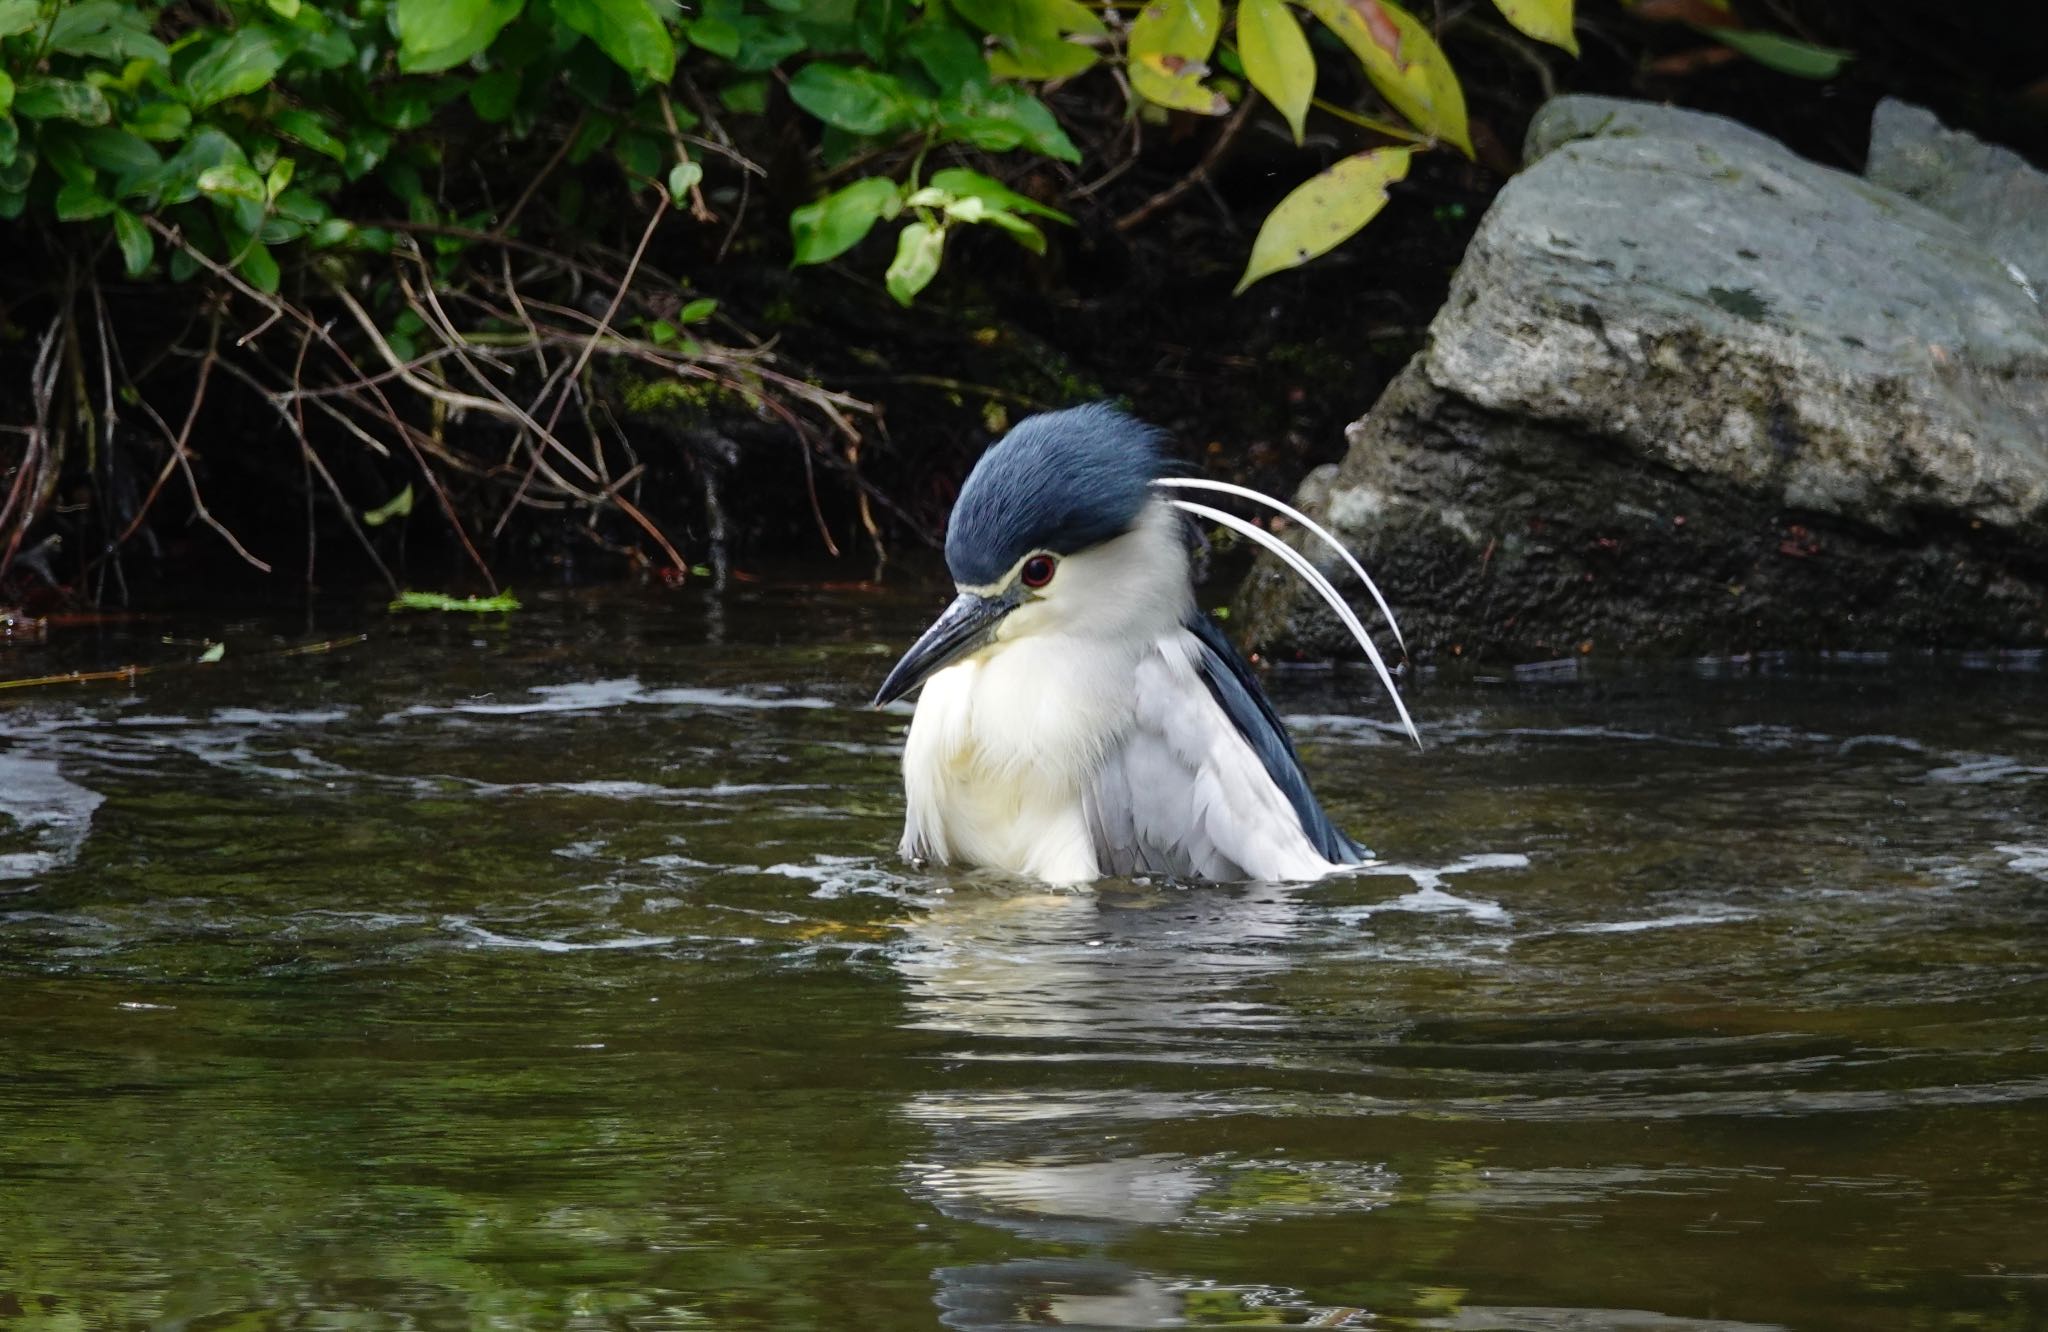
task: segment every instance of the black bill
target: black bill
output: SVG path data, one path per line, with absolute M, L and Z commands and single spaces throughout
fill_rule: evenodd
M 1019 604 L 1014 592 L 991 597 L 970 593 L 961 593 L 899 660 L 880 687 L 871 706 L 882 707 L 909 693 L 933 674 L 988 642 L 997 624 Z

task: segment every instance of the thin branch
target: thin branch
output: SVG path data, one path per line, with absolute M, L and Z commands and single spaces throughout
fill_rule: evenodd
M 577 139 L 588 115 L 588 111 L 582 111 L 563 136 L 561 142 L 545 164 L 532 178 L 491 234 L 496 239 L 502 240 L 544 181 L 550 177 Z
M 1128 232 L 1145 223 L 1199 185 L 1206 183 L 1210 173 L 1236 140 L 1260 99 L 1255 90 L 1246 89 L 1238 106 L 1196 167 L 1188 175 L 1114 222 L 1114 228 L 1120 232 Z
M 567 400 L 570 387 L 580 376 L 587 365 L 598 341 L 608 332 L 650 242 L 666 211 L 666 205 L 660 205 L 653 210 L 623 277 L 619 280 L 607 309 L 598 322 L 568 375 L 561 393 L 544 429 L 551 433 Z
M 188 442 L 205 400 L 213 369 L 219 360 L 218 350 L 221 319 L 217 312 L 210 324 L 208 346 L 199 366 L 194 389 L 184 421 L 176 432 L 172 432 L 162 416 L 143 399 L 144 410 L 159 427 L 170 444 L 171 454 L 145 502 L 114 545 L 124 544 L 141 525 L 170 471 L 175 467 L 184 473 L 195 514 L 225 540 L 234 551 L 252 566 L 265 573 L 272 572 L 271 565 L 248 550 L 233 533 L 213 516 L 205 503 L 192 465 Z

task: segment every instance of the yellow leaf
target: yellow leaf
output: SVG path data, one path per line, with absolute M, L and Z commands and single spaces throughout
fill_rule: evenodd
M 1392 106 L 1424 132 L 1472 155 L 1462 88 L 1444 53 L 1424 26 L 1390 0 L 1303 0 L 1304 6 L 1344 42 L 1358 58 L 1371 81 Z
M 1202 85 L 1201 80 L 1208 72 L 1207 63 L 1220 32 L 1220 0 L 1151 0 L 1142 8 L 1130 31 L 1127 66 L 1133 89 L 1146 99 L 1170 108 L 1220 116 L 1228 110 L 1228 102 L 1221 94 Z
M 1221 93 L 1202 84 L 1200 79 L 1208 73 L 1208 66 L 1198 63 L 1183 63 L 1178 57 L 1147 54 L 1138 57 L 1126 67 L 1133 89 L 1148 100 L 1162 106 L 1207 115 L 1224 115 L 1229 109 L 1228 101 Z
M 1406 177 L 1413 149 L 1405 147 L 1386 147 L 1347 157 L 1294 190 L 1275 207 L 1262 224 L 1245 271 L 1233 293 L 1238 294 L 1263 277 L 1297 266 L 1330 250 L 1360 230 L 1387 203 L 1387 185 Z
M 1314 59 L 1303 31 L 1283 0 L 1241 0 L 1237 17 L 1238 46 L 1248 80 L 1284 114 L 1297 144 L 1302 142 L 1306 114 L 1315 89 L 1316 73 Z
M 1009 46 L 996 46 L 987 52 L 988 71 L 997 79 L 1046 81 L 1070 78 L 1093 66 L 1100 58 L 1099 52 L 1090 47 L 1056 37 L 1036 42 L 1019 41 Z
M 1510 24 L 1528 36 L 1561 48 L 1575 55 L 1579 52 L 1573 29 L 1574 0 L 1493 0 L 1497 7 Z

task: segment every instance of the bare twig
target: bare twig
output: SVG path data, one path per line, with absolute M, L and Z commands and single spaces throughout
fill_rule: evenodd
M 8 532 L 5 547 L 0 550 L 0 576 L 7 572 L 35 515 L 34 495 L 39 491 L 52 423 L 51 410 L 60 363 L 56 353 L 68 313 L 68 307 L 56 314 L 40 339 L 30 378 L 31 399 L 35 410 L 35 424 L 26 430 L 22 458 L 4 505 L 0 503 L 0 531 Z M 14 522 L 18 504 L 21 508 L 19 520 Z
M 1210 173 L 1236 140 L 1260 99 L 1255 91 L 1246 89 L 1238 106 L 1195 168 L 1186 176 L 1118 219 L 1114 225 L 1118 232 L 1129 232 L 1148 221 L 1194 188 L 1207 182 Z
M 304 310 L 262 291 L 184 239 L 182 233 L 153 217 L 146 220 L 153 231 L 170 244 L 180 248 L 202 266 L 266 309 L 283 311 L 288 318 L 313 331 L 316 338 L 329 347 L 352 373 L 363 378 L 361 369 L 333 337 L 330 329 Z M 443 485 L 421 456 L 422 450 L 433 451 L 432 441 L 421 436 L 407 424 L 383 394 L 380 386 L 371 386 L 369 393 L 420 464 L 421 473 L 467 554 L 493 592 L 498 589 L 495 577 L 471 540 Z
M 196 661 L 176 661 L 153 664 L 133 664 L 97 671 L 76 671 L 25 678 L 0 680 L 0 690 L 6 690 L 101 682 L 131 682 L 143 676 L 164 672 L 193 670 L 211 667 L 217 663 Z M 247 655 L 237 659 L 244 661 L 322 654 L 369 640 L 366 633 Z
M 218 534 L 244 560 L 264 573 L 272 572 L 270 564 L 251 553 L 231 531 L 215 518 L 205 504 L 191 460 L 189 440 L 205 400 L 213 369 L 219 360 L 218 351 L 221 317 L 217 312 L 210 325 L 208 346 L 198 368 L 194 390 L 184 421 L 176 432 L 172 432 L 162 416 L 143 399 L 144 410 L 162 430 L 170 444 L 171 454 L 145 502 L 115 544 L 120 546 L 140 527 L 170 471 L 175 467 L 184 473 L 195 514 Z
M 549 159 L 533 177 L 491 233 L 496 238 L 504 238 L 543 182 L 547 180 L 566 155 L 579 136 L 588 114 L 580 112 Z
M 318 474 L 334 499 L 345 521 L 388 586 L 395 594 L 401 586 L 383 561 L 357 520 L 353 509 L 330 471 L 313 447 L 305 428 L 301 403 L 307 400 L 305 396 L 276 392 L 231 360 L 223 358 L 218 365 L 219 371 L 241 382 L 276 409 L 301 446 L 303 461 Z M 316 407 L 329 412 L 336 411 L 331 405 L 315 401 Z M 312 537 L 309 531 L 309 570 Z M 379 447 L 384 457 L 390 455 Z M 311 512 L 309 495 L 309 526 Z
M 611 323 L 621 305 L 648 246 L 665 213 L 665 207 L 658 205 L 652 212 L 625 273 L 618 282 L 606 311 L 598 321 L 583 349 L 576 359 L 544 429 L 551 433 L 559 417 L 571 388 L 586 367 L 597 343 L 609 332 Z

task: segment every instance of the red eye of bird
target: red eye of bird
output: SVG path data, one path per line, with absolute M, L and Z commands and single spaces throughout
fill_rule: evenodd
M 1028 588 L 1035 589 L 1044 588 L 1052 579 L 1057 567 L 1057 561 L 1050 555 L 1040 554 L 1032 557 L 1023 564 L 1020 574 L 1021 581 Z

